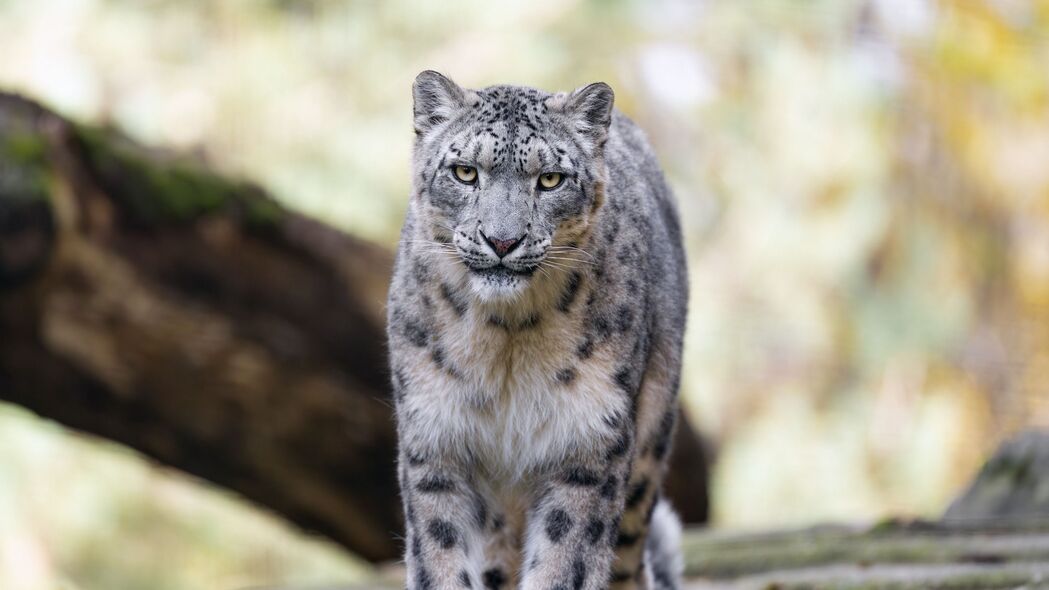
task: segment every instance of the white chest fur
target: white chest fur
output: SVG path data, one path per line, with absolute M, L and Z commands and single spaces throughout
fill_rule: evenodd
M 426 430 L 427 446 L 469 461 L 476 461 L 496 479 L 516 480 L 542 468 L 559 465 L 572 455 L 605 448 L 614 433 L 604 419 L 611 414 L 624 412 L 626 402 L 611 383 L 612 361 L 598 353 L 585 360 L 577 359 L 576 350 L 583 338 L 578 320 L 555 312 L 531 322 L 501 322 L 485 312 L 471 309 L 463 318 L 440 314 L 434 345 L 440 350 L 437 363 L 431 354 L 420 354 L 411 364 L 413 395 L 405 402 Z

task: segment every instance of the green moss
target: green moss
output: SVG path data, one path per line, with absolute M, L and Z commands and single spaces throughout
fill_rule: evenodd
M 88 164 L 105 190 L 116 200 L 140 223 L 151 224 L 187 222 L 209 214 L 221 211 L 240 218 L 249 228 L 269 227 L 277 223 L 283 217 L 283 209 L 261 191 L 211 172 L 186 157 L 166 159 L 151 156 L 145 148 L 133 144 L 115 132 L 90 126 L 78 126 L 76 132 L 85 153 Z
M 39 135 L 26 131 L 7 134 L 0 144 L 0 198 L 12 198 L 26 201 L 47 200 L 49 196 L 49 181 L 50 175 L 46 143 Z
M 1033 477 L 1032 458 L 1027 456 L 1014 456 L 1004 455 L 993 459 L 985 466 L 978 480 L 1004 478 L 1016 484 L 1028 483 Z
M 12 134 L 6 139 L 4 147 L 4 153 L 11 161 L 34 166 L 46 166 L 46 145 L 43 139 L 35 134 L 26 132 Z
M 193 170 L 184 162 L 159 163 L 149 160 L 122 138 L 113 133 L 94 128 L 81 126 L 77 128 L 79 139 L 84 147 L 88 164 L 105 190 L 122 204 L 138 219 L 145 222 L 186 221 L 218 208 L 231 197 L 235 189 L 233 185 L 205 172 Z
M 264 194 L 251 192 L 239 193 L 237 198 L 241 204 L 244 222 L 251 228 L 259 229 L 271 227 L 277 225 L 284 216 L 285 210 L 276 202 Z
M 895 517 L 886 517 L 874 524 L 870 529 L 870 533 L 874 534 L 889 533 L 898 530 L 901 526 L 901 520 Z

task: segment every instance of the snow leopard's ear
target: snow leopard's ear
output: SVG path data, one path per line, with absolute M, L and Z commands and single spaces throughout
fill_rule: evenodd
M 433 128 L 451 119 L 470 102 L 472 93 L 463 89 L 450 79 L 435 71 L 427 70 L 420 73 L 415 80 L 413 86 L 414 108 L 414 127 L 417 135 L 423 135 Z
M 596 82 L 578 89 L 568 94 L 558 94 L 548 99 L 547 104 L 548 108 L 561 111 L 573 121 L 576 131 L 582 135 L 590 138 L 599 146 L 607 136 L 608 128 L 611 122 L 614 99 L 614 92 L 608 84 L 601 82 Z

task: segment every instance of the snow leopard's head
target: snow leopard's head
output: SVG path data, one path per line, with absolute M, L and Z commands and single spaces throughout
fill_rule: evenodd
M 413 200 L 432 241 L 456 255 L 468 271 L 473 292 L 484 300 L 512 297 L 524 290 L 537 272 L 574 266 L 585 253 L 578 250 L 594 215 L 602 203 L 606 172 L 603 150 L 612 116 L 613 90 L 604 83 L 591 84 L 573 92 L 552 94 L 525 87 L 495 86 L 479 90 L 464 89 L 437 72 L 425 71 L 414 82 L 414 123 L 417 136 L 413 166 Z

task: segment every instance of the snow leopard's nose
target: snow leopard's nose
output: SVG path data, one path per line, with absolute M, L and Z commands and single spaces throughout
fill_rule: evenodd
M 516 238 L 502 239 L 487 235 L 481 230 L 480 234 L 493 250 L 501 259 L 512 251 L 521 243 L 523 236 Z

